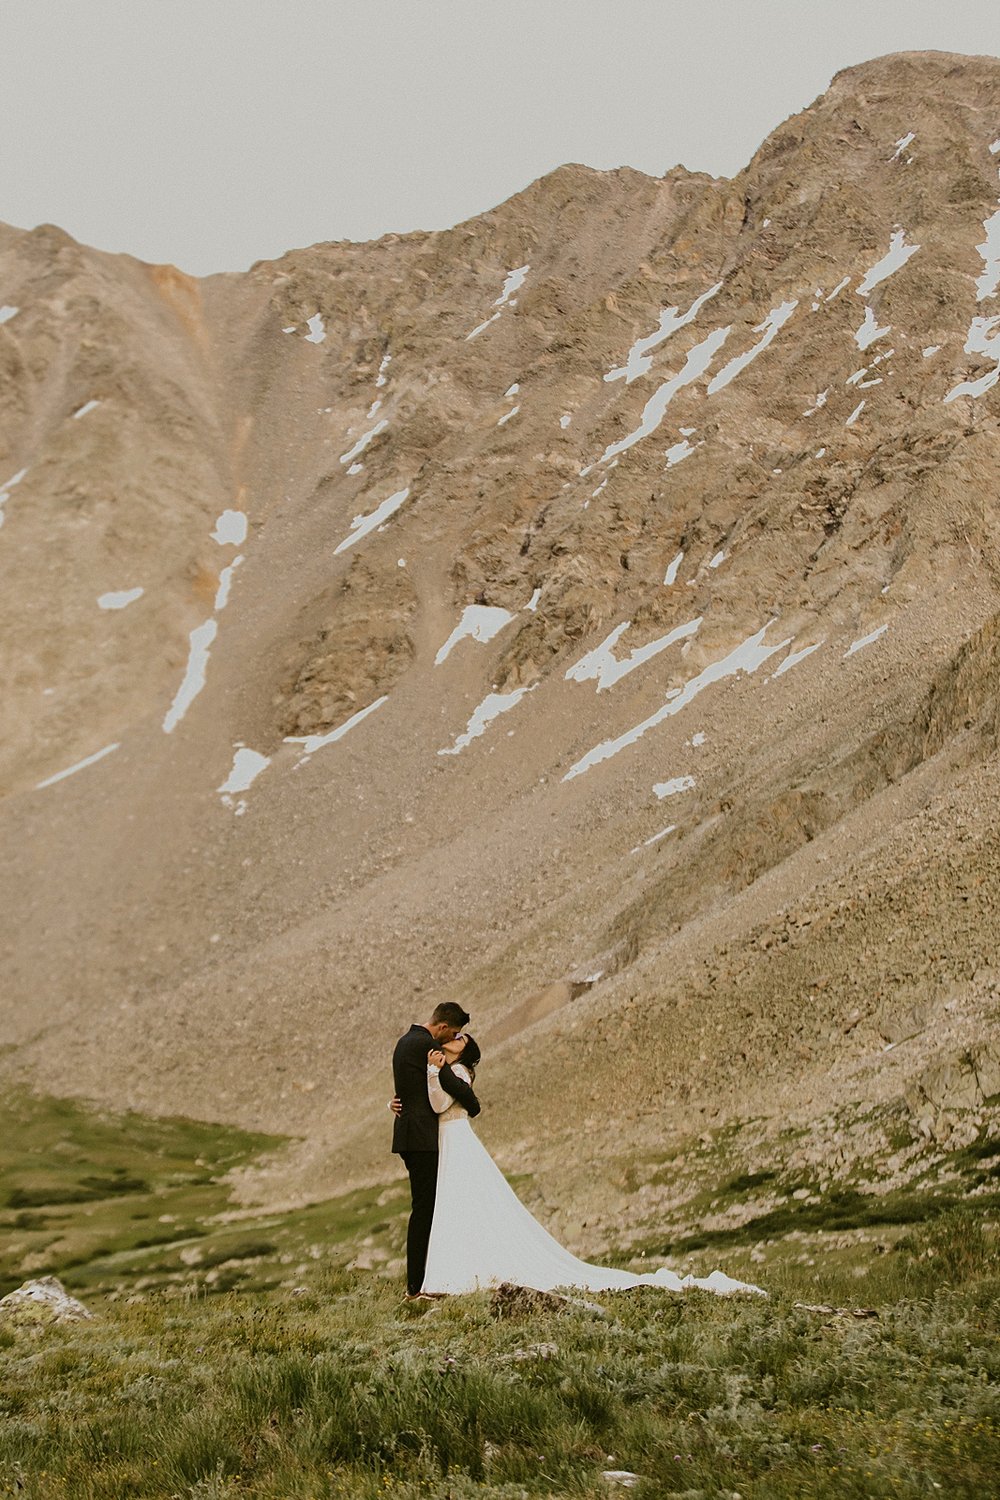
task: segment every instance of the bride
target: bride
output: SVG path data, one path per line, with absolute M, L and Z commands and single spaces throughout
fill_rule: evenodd
M 642 1275 L 581 1261 L 558 1243 L 520 1201 L 475 1133 L 468 1114 L 440 1085 L 437 1073 L 446 1062 L 461 1079 L 472 1085 L 481 1053 L 472 1036 L 461 1035 L 428 1054 L 428 1097 L 439 1118 L 439 1157 L 436 1196 L 422 1294 L 464 1293 L 505 1282 L 540 1290 L 567 1287 L 602 1290 L 649 1286 L 678 1290 L 696 1287 L 722 1294 L 740 1291 L 763 1293 L 761 1288 L 732 1279 L 717 1269 L 705 1278 L 680 1277 L 666 1268 Z

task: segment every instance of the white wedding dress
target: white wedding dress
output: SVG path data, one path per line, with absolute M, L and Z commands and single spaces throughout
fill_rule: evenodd
M 734 1279 L 717 1270 L 706 1277 L 680 1276 L 664 1267 L 646 1275 L 590 1264 L 573 1255 L 554 1239 L 520 1201 L 474 1132 L 467 1112 L 440 1087 L 437 1067 L 428 1065 L 428 1090 L 431 1104 L 439 1115 L 439 1159 L 435 1205 L 423 1289 L 431 1293 L 464 1293 L 506 1282 L 535 1289 L 580 1288 L 594 1291 L 649 1286 L 675 1291 L 698 1287 L 720 1294 L 751 1292 L 766 1295 L 761 1288 Z M 471 1084 L 469 1071 L 457 1062 L 452 1071 Z

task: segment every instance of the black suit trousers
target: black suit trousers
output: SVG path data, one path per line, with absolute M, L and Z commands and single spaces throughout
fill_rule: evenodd
M 420 1291 L 423 1283 L 435 1203 L 439 1152 L 427 1150 L 415 1150 L 400 1152 L 409 1176 L 411 1195 L 411 1210 L 407 1233 L 407 1291 L 413 1296 Z

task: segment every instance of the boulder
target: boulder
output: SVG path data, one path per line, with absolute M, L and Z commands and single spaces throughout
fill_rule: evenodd
M 0 1300 L 0 1318 L 5 1324 L 40 1329 L 48 1325 L 92 1319 L 93 1315 L 86 1306 L 68 1293 L 62 1283 L 55 1276 L 45 1276 L 24 1283 Z

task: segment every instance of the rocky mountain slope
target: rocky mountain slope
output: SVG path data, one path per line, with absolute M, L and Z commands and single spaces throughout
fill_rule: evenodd
M 303 1142 L 242 1183 L 246 1197 L 289 1201 L 390 1172 L 384 1103 L 392 1038 L 440 998 L 465 998 L 485 1051 L 483 1136 L 507 1167 L 533 1167 L 552 1199 L 614 1206 L 624 1166 L 748 1118 L 795 1131 L 832 1169 L 865 1153 L 900 1163 L 985 1129 L 1000 1082 L 995 1043 L 998 850 L 996 661 L 1000 602 L 1000 61 L 906 53 L 847 70 L 812 107 L 779 127 L 731 182 L 673 168 L 661 179 L 568 165 L 453 231 L 317 246 L 204 281 L 83 248 L 55 227 L 0 232 L 0 641 L 4 686 L 0 792 L 4 1068 L 41 1089 L 300 1136 Z

